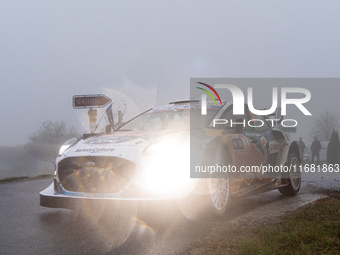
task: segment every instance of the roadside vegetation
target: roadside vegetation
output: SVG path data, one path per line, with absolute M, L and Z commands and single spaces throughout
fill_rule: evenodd
M 310 129 L 309 134 L 312 141 L 316 135 L 317 138 L 318 136 L 318 140 L 322 142 L 323 141 L 330 141 L 330 139 L 332 135 L 333 130 L 339 130 L 340 126 L 339 118 L 339 114 L 324 109 L 322 112 L 313 117 L 313 124 Z
M 43 174 L 45 175 L 41 175 L 34 177 L 30 177 L 26 176 L 22 177 L 14 177 L 10 178 L 0 179 L 0 184 L 4 183 L 19 182 L 33 180 L 49 178 L 51 178 L 54 176 L 50 174 Z
M 55 159 L 58 155 L 59 150 L 62 144 L 69 139 L 78 135 L 77 131 L 74 127 L 69 125 L 62 121 L 44 121 L 37 130 L 30 135 L 29 140 L 25 145 L 9 146 L 0 146 L 0 179 L 6 182 L 10 181 L 23 179 L 53 173 Z
M 315 203 L 302 207 L 295 211 L 290 213 L 276 221 L 268 223 L 262 223 L 254 227 L 247 228 L 246 226 L 241 226 L 226 225 L 207 238 L 201 239 L 193 244 L 193 254 L 271 254 L 340 254 L 340 192 L 333 192 L 333 194 L 328 198 L 317 201 Z
M 58 155 L 58 151 L 63 143 L 71 138 L 78 136 L 78 133 L 75 127 L 67 125 L 65 121 L 51 121 L 49 120 L 42 123 L 38 130 L 31 134 L 29 138 L 29 142 L 25 145 L 27 149 L 33 157 L 45 162 L 55 163 L 55 159 Z

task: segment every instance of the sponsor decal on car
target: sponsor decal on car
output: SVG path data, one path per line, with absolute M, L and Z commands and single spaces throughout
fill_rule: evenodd
M 76 150 L 75 153 L 105 153 L 112 152 L 116 149 L 112 148 L 80 148 Z
M 122 137 L 109 137 L 111 138 L 105 137 L 98 137 L 89 139 L 86 141 L 84 141 L 84 144 L 113 144 L 126 142 L 131 141 L 131 137 L 127 137 L 126 136 Z

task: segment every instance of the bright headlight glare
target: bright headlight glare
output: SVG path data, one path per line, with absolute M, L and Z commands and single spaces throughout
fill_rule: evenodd
M 78 139 L 76 138 L 72 138 L 68 140 L 61 146 L 61 147 L 59 151 L 59 156 L 65 153 L 72 145 L 78 141 Z
M 143 153 L 148 156 L 143 173 L 143 184 L 146 189 L 152 192 L 178 194 L 183 192 L 189 189 L 192 182 L 190 179 L 190 160 L 189 141 L 184 141 L 178 138 L 169 137 L 169 138 L 159 141 L 149 146 Z
M 175 141 L 165 141 L 167 142 L 159 143 L 155 143 L 146 148 L 146 149 L 144 152 L 145 155 L 153 156 L 156 155 L 162 155 L 166 154 L 167 155 L 177 149 L 179 144 L 174 142 Z

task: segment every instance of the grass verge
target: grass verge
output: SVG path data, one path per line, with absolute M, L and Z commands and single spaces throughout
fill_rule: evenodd
M 250 228 L 230 225 L 225 225 L 208 238 L 201 239 L 193 244 L 194 250 L 199 251 L 195 253 L 218 254 L 315 254 L 340 254 L 340 199 L 339 194 L 335 196 L 317 201 L 315 203 L 302 207 L 275 221 L 268 224 L 262 223 L 254 228 Z
M 2 179 L 0 180 L 0 184 L 4 183 L 19 182 L 31 180 L 43 179 L 47 178 L 51 178 L 54 176 L 50 174 L 44 174 L 46 175 L 41 175 L 34 177 L 26 177 L 28 176 L 20 177 L 15 177 Z

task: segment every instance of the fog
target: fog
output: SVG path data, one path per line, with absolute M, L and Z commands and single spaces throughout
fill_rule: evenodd
M 0 20 L 0 82 L 1 90 L 0 99 L 1 119 L 0 146 L 9 146 L 25 144 L 29 136 L 44 120 L 63 121 L 75 126 L 82 132 L 87 128 L 86 110 L 73 110 L 72 105 L 72 95 L 104 93 L 113 99 L 114 108 L 124 103 L 128 104 L 126 118 L 153 106 L 188 97 L 189 93 L 190 78 L 197 77 L 207 78 L 222 77 L 248 78 L 259 77 L 267 78 L 302 77 L 306 78 L 339 77 L 340 53 L 338 42 L 340 38 L 338 26 L 340 17 L 338 13 L 340 3 L 333 1 L 178 1 L 84 1 L 21 1 L 3 0 L 0 4 L 1 11 Z M 313 89 L 320 98 L 330 97 L 329 105 L 339 112 L 339 101 L 333 102 L 334 94 L 317 87 Z M 316 100 L 312 91 L 311 109 L 321 109 L 320 100 Z

